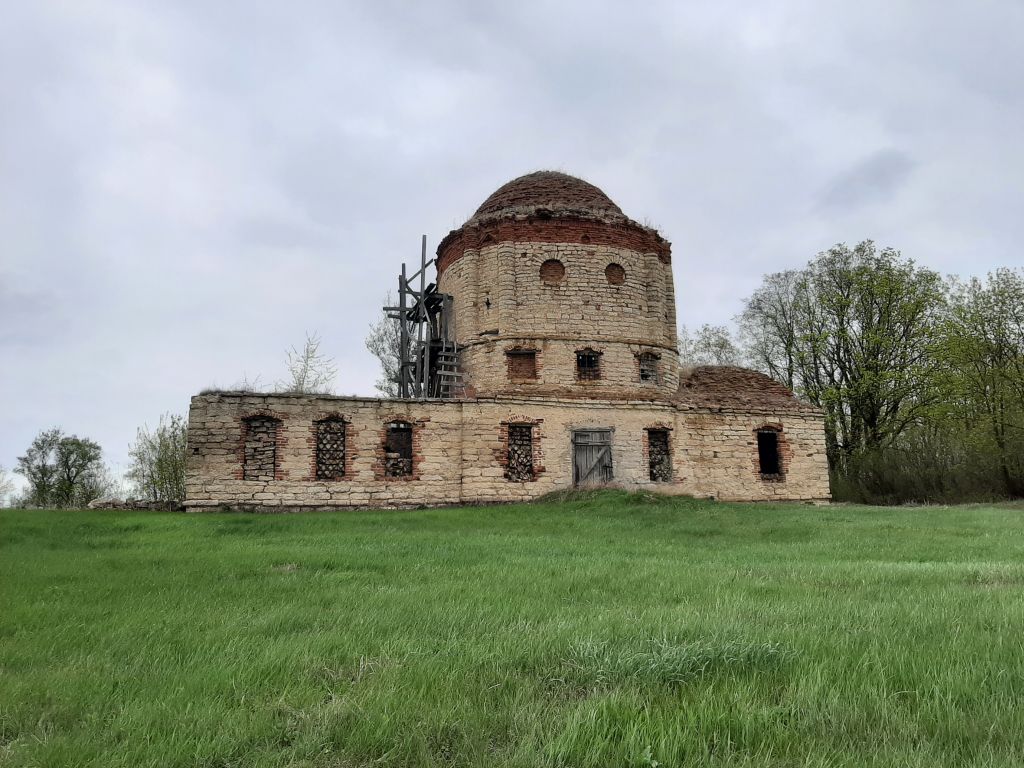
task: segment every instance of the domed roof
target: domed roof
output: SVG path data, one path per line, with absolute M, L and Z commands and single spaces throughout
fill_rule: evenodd
M 538 216 L 549 217 L 576 217 L 613 223 L 629 221 L 620 208 L 599 188 L 583 180 L 564 173 L 553 171 L 538 171 L 514 179 L 503 185 L 488 197 L 466 224 L 478 224 L 498 219 Z

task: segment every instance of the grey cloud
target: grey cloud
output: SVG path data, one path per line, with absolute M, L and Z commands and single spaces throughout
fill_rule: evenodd
M 631 217 L 656 223 L 673 243 L 680 319 L 691 325 L 727 322 L 763 273 L 798 265 L 835 241 L 872 237 L 940 270 L 977 273 L 1021 260 L 1024 148 L 1018 138 L 1024 104 L 1015 73 L 1024 71 L 1024 49 L 1017 44 L 1024 11 L 1015 0 L 966 5 L 874 0 L 840 6 L 800 0 L 771 4 L 524 2 L 304 2 L 293 8 L 270 2 L 43 1 L 7 7 L 0 37 L 0 381 L 0 465 L 10 466 L 37 430 L 54 424 L 101 441 L 113 461 L 122 462 L 137 426 L 168 410 L 184 412 L 195 390 L 258 375 L 270 382 L 281 376 L 284 349 L 315 329 L 339 364 L 338 391 L 370 395 L 377 370 L 362 340 L 403 259 L 416 260 L 421 232 L 434 244 L 505 180 L 537 168 L 559 168 L 599 184 Z
M 824 207 L 845 209 L 870 204 L 887 203 L 906 182 L 915 167 L 916 163 L 907 153 L 892 149 L 875 152 L 835 179 L 824 192 L 821 203 Z

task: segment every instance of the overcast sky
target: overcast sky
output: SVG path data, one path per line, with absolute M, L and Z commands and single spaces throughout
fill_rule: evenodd
M 0 465 L 10 469 L 38 430 L 52 426 L 100 441 L 113 467 L 123 469 L 136 428 L 167 411 L 186 413 L 193 392 L 257 377 L 269 385 L 283 375 L 284 349 L 315 330 L 338 365 L 337 392 L 372 395 L 377 363 L 364 349 L 364 335 L 403 260 L 418 259 L 419 236 L 426 232 L 431 249 L 504 181 L 536 169 L 559 169 L 596 183 L 634 219 L 657 226 L 671 242 L 681 323 L 727 323 L 763 273 L 798 266 L 835 242 L 872 238 L 942 272 L 970 274 L 1024 263 L 1024 4 L 1020 0 L 735 2 L 340 2 L 6 1 L 0 18 Z

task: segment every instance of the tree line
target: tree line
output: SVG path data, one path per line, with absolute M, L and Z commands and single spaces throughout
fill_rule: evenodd
M 841 244 L 819 254 L 803 268 L 769 274 L 745 301 L 734 334 L 724 327 L 704 326 L 694 337 L 682 333 L 681 353 L 685 363 L 746 364 L 766 373 L 824 411 L 827 451 L 836 499 L 877 503 L 966 501 L 1024 497 L 1024 270 L 999 269 L 982 279 L 945 278 L 890 249 L 865 241 L 852 247 Z

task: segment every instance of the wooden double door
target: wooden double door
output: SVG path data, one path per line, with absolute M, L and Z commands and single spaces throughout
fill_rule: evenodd
M 612 431 L 608 429 L 587 429 L 573 431 L 572 438 L 573 473 L 574 485 L 578 487 L 606 484 L 613 481 L 612 441 Z

